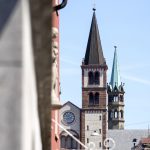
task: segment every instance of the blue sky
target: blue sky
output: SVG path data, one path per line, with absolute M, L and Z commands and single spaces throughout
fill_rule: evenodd
M 113 45 L 117 45 L 120 71 L 121 77 L 121 81 L 125 83 L 125 128 L 137 128 L 135 129 L 143 128 L 147 129 L 150 124 L 150 100 L 149 96 L 150 88 L 150 8 L 150 0 L 126 0 L 122 1 L 118 0 L 96 0 L 96 13 L 100 34 L 104 54 L 108 67 L 108 82 L 110 81 L 110 77 L 112 65 L 114 49 Z M 65 9 L 60 11 L 60 55 L 61 61 L 60 60 L 61 73 L 61 92 L 62 90 L 61 99 L 62 103 L 70 101 L 80 107 L 82 102 L 81 91 L 81 69 L 80 67 L 83 56 L 84 57 L 90 28 L 93 11 L 92 10 L 94 1 L 90 0 L 68 0 L 68 4 Z

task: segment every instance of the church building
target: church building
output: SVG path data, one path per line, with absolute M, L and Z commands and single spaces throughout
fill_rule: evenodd
M 95 148 L 100 149 L 104 149 L 104 141 L 105 141 L 108 129 L 123 129 L 124 127 L 123 122 L 124 124 L 123 115 L 123 98 L 124 94 L 123 85 L 120 81 L 119 76 L 117 60 L 117 53 L 115 48 L 115 52 L 113 66 L 111 80 L 110 84 L 107 84 L 107 73 L 108 67 L 105 60 L 102 47 L 96 16 L 95 9 L 94 9 L 90 30 L 86 50 L 84 60 L 83 58 L 81 67 L 82 75 L 82 108 L 79 108 L 70 102 L 65 103 L 60 110 L 60 122 L 62 126 L 70 132 L 85 145 L 88 147 L 94 143 Z M 60 134 L 61 148 L 68 149 L 79 149 L 79 148 L 83 149 L 84 147 L 81 146 L 73 139 L 62 130 L 61 130 Z
M 117 49 L 116 45 L 115 48 L 110 81 L 107 80 L 107 72 L 108 68 L 103 52 L 99 31 L 97 22 L 95 8 L 94 10 L 91 24 L 84 60 L 83 58 L 81 66 L 82 76 L 82 108 L 80 108 L 71 102 L 70 101 L 66 102 L 60 110 L 60 144 L 61 150 L 76 149 L 90 149 L 99 150 L 103 149 L 126 150 L 130 150 L 133 146 L 132 142 L 135 138 L 139 140 L 143 137 L 147 137 L 147 130 L 125 130 L 124 127 L 125 120 L 124 117 L 124 96 L 125 92 L 124 87 L 124 83 L 121 82 L 118 62 Z
M 81 67 L 82 73 L 82 107 L 81 109 L 76 106 L 70 102 L 65 103 L 63 106 L 60 110 L 60 120 L 61 124 L 84 144 L 88 147 L 90 143 L 94 143 L 96 148 L 101 148 L 104 146 L 103 144 L 106 137 L 107 132 L 108 128 L 107 120 L 108 116 L 107 111 L 107 70 L 108 68 L 104 56 L 101 42 L 99 32 L 96 16 L 95 9 L 94 10 L 88 40 L 84 59 L 83 59 Z M 74 140 L 63 131 L 62 131 L 60 135 L 61 143 L 61 148 L 75 149 L 79 148 L 79 146 L 75 140 Z

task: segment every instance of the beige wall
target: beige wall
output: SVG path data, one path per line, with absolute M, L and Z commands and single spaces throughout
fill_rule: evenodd
M 89 143 L 92 142 L 94 143 L 96 147 L 94 148 L 96 149 L 100 149 L 99 145 L 100 141 L 102 146 L 102 114 L 98 111 L 87 111 L 85 114 L 85 143 L 88 147 L 89 144 L 87 143 L 87 139 L 89 139 Z M 95 130 L 96 131 L 96 133 L 100 134 L 96 136 L 92 136 L 92 134 Z M 89 126 L 89 130 L 87 130 L 87 126 Z M 99 129 L 101 129 L 101 133 L 99 133 Z M 101 116 L 101 121 L 100 119 Z

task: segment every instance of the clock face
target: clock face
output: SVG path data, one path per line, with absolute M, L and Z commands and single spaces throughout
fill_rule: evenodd
M 69 124 L 73 123 L 75 119 L 75 115 L 71 112 L 65 112 L 63 116 L 63 121 L 65 124 Z

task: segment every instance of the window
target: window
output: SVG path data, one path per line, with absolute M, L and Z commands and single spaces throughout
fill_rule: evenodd
M 100 77 L 99 72 L 95 72 L 95 84 L 98 85 L 100 83 L 99 78 Z
M 111 118 L 115 117 L 113 116 L 113 112 L 111 112 Z
M 94 83 L 94 79 L 93 72 L 89 72 L 88 77 L 88 81 L 89 85 L 92 85 Z
M 101 116 L 99 116 L 99 120 L 101 120 Z
M 90 93 L 89 96 L 89 104 L 92 105 L 94 104 L 94 98 L 93 93 Z
M 118 102 L 118 96 L 114 96 L 114 102 Z
M 113 96 L 109 95 L 108 100 L 109 102 L 113 102 Z
M 77 149 L 77 142 L 73 139 L 72 138 L 72 142 L 71 146 L 72 144 L 71 148 L 73 149 Z
M 87 124 L 87 130 L 89 130 L 89 126 Z
M 66 147 L 69 149 L 71 149 L 71 141 L 72 141 L 70 136 L 67 136 L 66 141 Z
M 120 101 L 123 102 L 123 95 L 120 95 Z
M 99 134 L 101 134 L 101 129 L 99 129 Z
M 120 113 L 120 117 L 123 118 L 123 110 L 121 110 Z
M 111 119 L 112 118 L 112 114 L 111 109 L 108 114 L 108 118 Z
M 87 143 L 89 143 L 89 139 L 87 137 Z
M 114 118 L 118 118 L 118 113 L 116 109 L 114 112 Z
M 101 142 L 99 142 L 99 147 L 101 147 Z
M 65 142 L 65 136 L 61 136 L 61 148 L 65 148 L 66 143 Z
M 77 142 L 76 143 L 76 139 L 75 141 L 71 136 L 67 135 L 67 137 L 65 133 L 64 135 L 65 132 L 62 132 L 60 136 L 60 147 L 63 149 L 78 149 L 78 145 L 79 146 Z M 76 132 L 72 130 L 71 132 L 75 138 L 76 137 L 78 140 L 79 136 Z
M 99 103 L 99 93 L 96 93 L 95 96 L 95 104 L 98 105 Z

